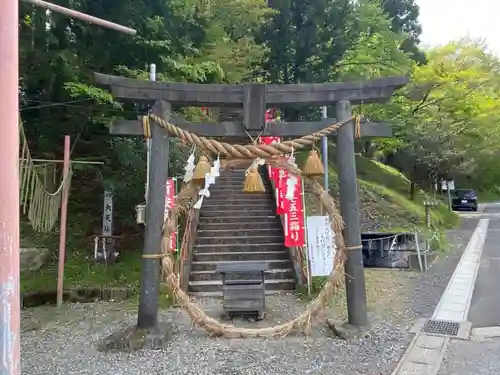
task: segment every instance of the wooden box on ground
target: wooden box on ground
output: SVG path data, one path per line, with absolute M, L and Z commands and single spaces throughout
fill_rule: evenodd
M 215 272 L 222 273 L 223 293 L 223 307 L 225 316 L 230 318 L 234 315 L 255 315 L 258 320 L 263 319 L 265 307 L 265 285 L 264 272 L 270 268 L 268 262 L 253 262 L 244 261 L 240 262 L 234 262 L 230 264 L 218 264 Z M 251 278 L 249 277 L 245 278 L 246 275 L 251 275 L 256 273 L 260 273 L 260 279 Z M 228 274 L 234 274 L 235 278 L 228 279 Z

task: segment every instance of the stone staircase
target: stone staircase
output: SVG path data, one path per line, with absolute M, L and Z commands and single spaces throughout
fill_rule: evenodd
M 217 178 L 216 183 L 210 187 L 210 197 L 205 199 L 201 208 L 189 283 L 189 292 L 194 295 L 213 296 L 222 296 L 222 280 L 221 275 L 215 273 L 216 265 L 220 263 L 248 261 L 268 261 L 270 265 L 270 271 L 266 272 L 265 277 L 266 293 L 274 293 L 294 290 L 296 281 L 292 263 L 288 249 L 284 245 L 284 238 L 281 223 L 275 212 L 275 202 L 267 175 L 261 172 L 266 188 L 266 193 L 246 193 L 242 192 L 245 168 L 221 171 L 221 176 Z M 260 279 L 260 274 L 248 274 L 245 279 Z

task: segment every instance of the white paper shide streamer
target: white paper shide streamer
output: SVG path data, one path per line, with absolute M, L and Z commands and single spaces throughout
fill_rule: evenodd
M 290 173 L 289 172 L 286 184 L 287 189 L 286 190 L 286 198 L 289 200 L 293 200 L 294 196 L 295 187 L 298 182 L 298 177 L 294 175 Z M 292 151 L 289 157 L 288 158 L 288 163 L 296 167 L 295 158 L 293 148 Z
M 211 169 L 210 173 L 213 178 L 213 182 L 211 183 L 215 183 L 215 178 L 220 176 L 220 162 L 219 155 L 215 161 L 214 160 L 214 164 L 211 168 Z
M 287 180 L 286 198 L 289 200 L 293 200 L 294 198 L 294 193 L 296 185 L 298 181 L 298 180 L 297 176 L 293 175 L 289 175 L 288 179 Z
M 194 150 L 189 157 L 185 168 L 185 173 L 183 181 L 186 182 L 188 182 L 192 180 L 195 167 L 194 160 L 195 162 Z
M 209 189 L 211 182 L 210 174 L 206 172 L 205 179 L 205 184 L 203 189 L 199 191 L 199 195 L 200 197 L 199 199 L 193 207 L 196 209 L 200 209 L 203 202 L 204 197 L 210 197 L 210 193 Z
M 205 178 L 205 182 L 204 187 L 198 194 L 200 197 L 196 203 L 193 207 L 198 210 L 201 208 L 203 201 L 205 197 L 210 197 L 210 193 L 209 188 L 211 185 L 215 183 L 215 178 L 220 176 L 220 160 L 218 156 L 214 163 L 211 169 L 210 173 L 206 173 Z

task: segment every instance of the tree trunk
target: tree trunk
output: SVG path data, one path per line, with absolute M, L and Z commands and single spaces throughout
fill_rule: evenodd
M 416 184 L 417 168 L 417 167 L 415 164 L 412 166 L 412 170 L 410 174 L 410 200 L 415 200 L 416 192 L 417 189 Z

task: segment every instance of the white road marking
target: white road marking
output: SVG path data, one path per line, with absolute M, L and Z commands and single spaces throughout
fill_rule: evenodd
M 473 292 L 478 272 L 489 223 L 489 219 L 481 219 L 478 224 L 467 245 L 456 269 L 432 316 L 432 320 L 441 320 L 461 323 L 466 321 L 470 307 Z

